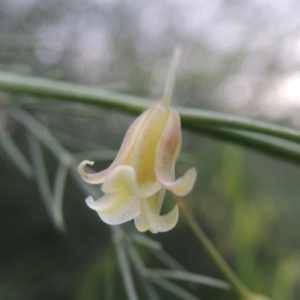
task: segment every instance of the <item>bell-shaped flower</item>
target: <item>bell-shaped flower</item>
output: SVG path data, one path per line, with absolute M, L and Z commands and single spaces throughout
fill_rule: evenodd
M 92 161 L 85 160 L 78 166 L 78 171 L 83 180 L 91 184 L 102 184 L 102 191 L 104 195 L 95 202 L 91 196 L 86 199 L 87 205 L 92 209 L 96 210 L 102 220 L 107 223 L 113 225 L 121 224 L 130 220 L 134 220 L 137 229 L 142 232 L 148 230 L 154 233 L 168 231 L 176 225 L 179 213 L 177 205 L 168 213 L 164 215 L 159 215 L 166 189 L 178 196 L 184 196 L 190 192 L 195 182 L 197 174 L 195 168 L 190 169 L 181 177 L 175 180 L 175 164 L 180 153 L 181 145 L 181 127 L 179 114 L 170 108 L 167 101 L 158 103 L 138 117 L 127 131 L 117 157 L 107 169 L 100 172 L 91 174 L 84 171 L 85 165 L 93 165 Z M 169 92 L 167 98 L 171 97 Z

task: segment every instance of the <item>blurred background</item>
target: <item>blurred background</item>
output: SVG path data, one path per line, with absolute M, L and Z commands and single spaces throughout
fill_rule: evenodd
M 300 3 L 295 0 L 246 0 L 242 1 L 228 0 L 143 1 L 137 0 L 1 0 L 0 5 L 0 70 L 26 75 L 31 75 L 101 87 L 132 95 L 155 99 L 161 97 L 170 59 L 174 46 L 180 44 L 183 49 L 183 56 L 174 93 L 174 105 L 194 107 L 239 115 L 272 122 L 296 128 L 300 128 Z M 264 293 L 275 299 L 300 299 L 300 217 L 300 169 L 298 165 L 208 137 L 183 131 L 183 151 L 177 171 L 181 175 L 188 166 L 195 165 L 199 173 L 195 189 L 185 200 L 215 244 L 246 284 L 255 291 Z M 66 232 L 62 234 L 55 229 L 47 213 L 35 181 L 24 177 L 0 147 L 0 299 L 8 300 L 55 299 L 104 299 L 105 274 L 112 273 L 116 286 L 113 299 L 126 299 L 123 286 L 111 246 L 111 231 L 84 203 L 85 196 L 72 176 L 68 176 L 63 202 Z M 41 107 L 28 109 L 60 142 L 69 151 L 76 154 L 79 159 L 96 159 L 107 149 L 107 158 L 96 165 L 97 170 L 107 167 L 134 117 L 118 112 L 99 110 L 92 116 L 86 116 L 80 111 L 91 112 L 84 106 L 46 101 Z M 194 239 L 181 219 L 176 228 L 169 233 L 148 236 L 162 243 L 167 252 L 192 272 L 222 278 L 220 273 Z M 30 157 L 26 130 L 6 112 L 5 106 L 0 105 L 0 127 L 11 136 L 26 156 Z M 235 299 L 232 294 L 203 286 L 189 286 L 194 294 L 203 299 Z M 52 181 L 58 163 L 51 153 L 44 150 L 47 171 Z M 150 255 L 144 254 L 146 265 L 155 267 L 158 262 Z M 35 100 L 28 96 L 19 96 L 20 101 Z M 0 101 L 9 96 L 1 91 Z M 162 299 L 177 299 L 168 294 Z

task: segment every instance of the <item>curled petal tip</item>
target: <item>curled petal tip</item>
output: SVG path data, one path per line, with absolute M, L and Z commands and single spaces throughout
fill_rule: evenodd
M 78 171 L 80 169 L 82 169 L 87 165 L 94 165 L 94 161 L 85 160 L 81 162 L 78 167 Z
M 84 174 L 86 174 L 84 170 L 84 167 L 87 165 L 94 165 L 94 161 L 85 160 L 83 161 L 79 164 L 77 169 L 79 174 L 84 176 Z
M 148 230 L 153 233 L 164 232 L 171 230 L 178 222 L 179 210 L 177 204 L 171 211 L 164 215 L 160 215 L 160 210 L 161 202 L 160 204 L 161 199 L 160 198 L 164 196 L 164 189 L 162 191 L 151 197 L 147 199 L 140 199 L 140 205 L 141 213 L 134 219 L 135 225 L 138 231 L 143 232 Z
M 169 181 L 161 180 L 159 177 L 158 179 L 164 188 L 165 188 L 172 191 L 175 195 L 182 197 L 188 194 L 192 189 L 195 183 L 197 176 L 197 172 L 195 168 L 192 168 L 188 170 L 187 171 L 183 176 L 172 182 L 167 182 Z
M 150 214 L 150 224 L 149 229 L 152 233 L 165 232 L 170 230 L 174 228 L 176 225 L 178 221 L 179 215 L 179 210 L 177 204 L 171 211 L 164 215 Z
M 84 169 L 86 165 L 94 165 L 94 161 L 84 160 L 79 165 L 77 169 L 79 174 L 84 181 L 91 184 L 100 184 L 104 182 L 106 178 L 108 171 L 107 169 L 101 172 L 91 174 L 87 173 L 86 173 Z
M 99 199 L 95 200 L 90 196 L 85 200 L 88 207 L 99 212 L 109 209 L 109 207 L 111 207 L 115 201 L 115 200 L 118 196 L 114 193 L 115 194 L 105 194 L 101 197 Z
M 172 190 L 174 194 L 175 194 L 182 197 L 190 193 L 194 186 L 197 176 L 197 172 L 195 167 L 191 168 L 185 173 L 183 177 L 179 178 L 180 181 L 181 179 L 181 184 L 173 190 Z
M 179 215 L 179 210 L 177 204 L 170 212 L 165 215 L 159 216 L 159 220 L 157 220 L 157 225 L 156 223 L 157 229 L 156 227 L 157 232 L 165 232 L 170 230 L 174 228 L 176 225 L 178 221 Z

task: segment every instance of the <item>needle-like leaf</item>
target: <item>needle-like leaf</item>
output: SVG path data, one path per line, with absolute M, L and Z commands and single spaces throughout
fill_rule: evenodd
M 15 165 L 27 178 L 31 178 L 33 175 L 33 171 L 32 167 L 25 156 L 19 149 L 18 147 L 5 130 L 0 127 L 0 145 L 7 155 Z

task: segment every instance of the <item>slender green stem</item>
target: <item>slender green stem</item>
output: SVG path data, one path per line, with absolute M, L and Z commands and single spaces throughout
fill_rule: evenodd
M 219 128 L 221 127 L 227 129 L 239 129 L 251 132 L 255 132 L 264 134 L 300 143 L 300 131 L 298 130 L 283 126 L 281 126 L 270 123 L 259 121 L 252 119 L 227 114 L 210 111 L 206 110 L 190 108 L 178 108 L 181 118 L 183 127 L 189 128 L 193 127 L 194 129 L 198 128 L 207 127 Z
M 292 161 L 300 165 L 300 147 L 294 143 L 285 141 L 278 138 L 242 131 L 225 129 L 217 127 L 210 127 L 198 125 L 195 122 L 189 125 L 190 129 L 204 134 L 235 143 L 255 149 L 265 153 Z M 66 157 L 55 139 L 55 143 L 51 142 L 54 139 L 49 137 L 49 132 L 44 129 L 42 133 L 36 129 L 39 127 L 34 119 L 32 119 L 27 123 L 28 115 L 25 111 L 17 107 L 13 107 L 8 110 L 26 127 L 31 126 L 34 132 L 42 138 L 42 140 L 46 141 L 47 146 L 53 148 L 59 153 L 61 158 Z
M 199 130 L 203 134 L 222 140 L 233 142 L 240 145 L 257 150 L 261 152 L 269 154 L 273 156 L 286 159 L 295 163 L 300 164 L 300 146 L 292 142 L 286 141 L 279 138 L 274 137 L 256 133 L 249 132 L 245 132 L 240 130 L 232 130 L 214 127 L 204 127 L 200 129 L 199 126 Z
M 254 133 L 249 131 L 230 129 L 226 127 L 209 126 L 198 122 L 192 122 L 186 126 L 191 130 L 200 133 L 226 141 L 232 142 L 244 146 L 249 147 L 262 152 L 291 161 L 300 165 L 300 146 L 293 142 L 284 140 L 277 137 L 265 135 L 258 133 Z M 61 112 L 58 108 L 53 111 L 50 106 L 40 102 L 38 105 L 30 106 L 24 105 L 29 109 L 35 109 L 50 112 L 75 115 L 77 114 L 81 116 L 94 117 L 99 118 L 101 112 L 100 108 L 98 109 L 93 108 L 82 105 L 78 110 L 67 108 L 61 105 L 64 108 Z M 87 108 L 91 108 L 88 111 Z
M 243 145 L 271 154 L 284 158 L 297 163 L 300 163 L 300 147 L 295 143 L 286 143 L 285 140 L 296 142 L 300 142 L 300 132 L 293 129 L 244 118 L 197 109 L 177 108 L 181 115 L 183 127 L 198 132 Z M 151 102 L 141 98 L 124 95 L 82 85 L 63 82 L 58 82 L 51 80 L 34 77 L 26 77 L 3 72 L 0 72 L 0 89 L 6 90 L 15 93 L 30 93 L 28 94 L 59 100 L 73 101 L 87 104 L 91 104 L 108 108 L 115 109 L 137 114 L 151 106 Z M 273 140 L 268 136 L 273 136 L 284 140 Z M 267 136 L 259 135 L 254 136 L 251 131 L 257 133 L 264 134 Z M 13 113 L 19 119 L 17 107 Z M 56 143 L 50 143 L 52 148 Z M 7 101 L 4 105 L 10 105 Z
M 198 224 L 193 216 L 184 203 L 184 202 L 178 199 L 177 201 L 178 205 L 182 212 L 189 226 L 197 238 L 200 243 L 204 248 L 212 259 L 218 268 L 219 268 L 230 283 L 235 291 L 241 299 L 251 299 L 252 294 L 244 285 L 232 270 L 211 242 Z
M 17 94 L 27 94 L 41 97 L 42 98 L 50 98 L 53 100 L 62 100 L 95 105 L 112 109 L 115 109 L 137 114 L 150 107 L 153 103 L 142 98 L 121 94 L 98 88 L 72 83 L 62 81 L 58 81 L 30 76 L 23 76 L 4 72 L 0 72 L 0 90 L 7 91 Z
M 153 101 L 143 98 L 131 96 L 93 87 L 72 83 L 41 78 L 30 76 L 23 76 L 5 72 L 0 72 L 0 90 L 11 92 L 17 94 L 28 94 L 45 98 L 50 98 L 53 100 L 61 100 L 91 104 L 112 109 L 120 110 L 124 112 L 138 114 L 153 105 Z M 195 130 L 198 127 L 209 126 L 220 127 L 220 126 L 233 129 L 240 129 L 267 134 L 296 142 L 300 142 L 300 132 L 294 129 L 231 115 L 214 112 L 193 108 L 179 108 L 178 109 L 182 119 L 182 126 L 188 129 L 191 128 Z

